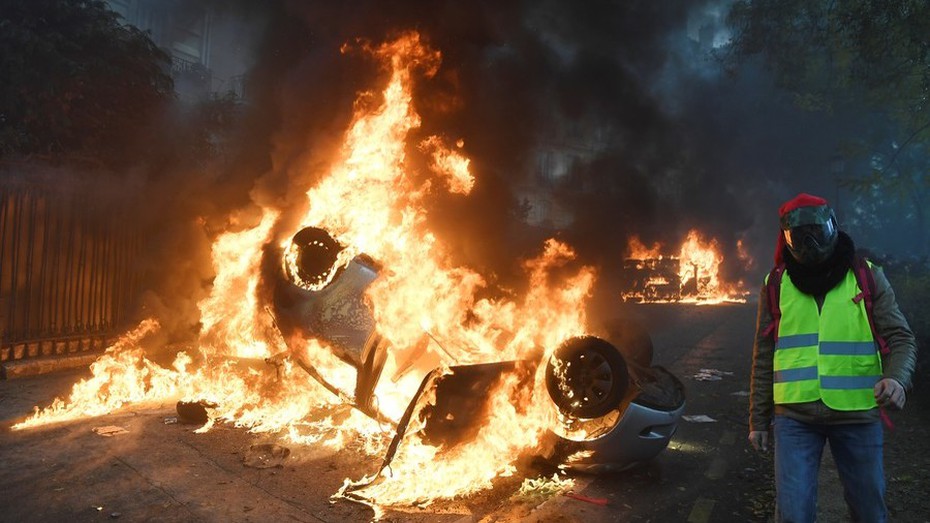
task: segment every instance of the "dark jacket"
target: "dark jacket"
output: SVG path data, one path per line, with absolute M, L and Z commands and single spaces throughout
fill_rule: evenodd
M 837 411 L 828 407 L 821 401 L 793 404 L 773 405 L 773 374 L 774 340 L 772 335 L 763 336 L 772 320 L 765 285 L 760 292 L 755 340 L 753 351 L 752 381 L 750 397 L 750 431 L 768 430 L 774 414 L 784 415 L 803 422 L 829 424 L 870 422 L 879 419 L 878 408 L 861 411 Z M 891 285 L 880 268 L 874 265 L 873 272 L 875 283 L 873 318 L 877 332 L 885 339 L 891 352 L 882 358 L 883 378 L 893 378 L 904 386 L 906 390 L 911 388 L 911 378 L 915 368 L 917 356 L 916 340 L 905 318 L 899 309 Z

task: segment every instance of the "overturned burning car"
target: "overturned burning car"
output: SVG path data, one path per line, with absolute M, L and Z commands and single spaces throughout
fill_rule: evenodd
M 407 431 L 419 431 L 422 440 L 447 448 L 466 440 L 477 431 L 487 407 L 486 394 L 505 375 L 516 376 L 524 388 L 533 386 L 536 372 L 544 372 L 546 392 L 559 413 L 560 426 L 550 431 L 551 444 L 543 458 L 580 471 L 621 470 L 657 456 L 668 444 L 683 411 L 685 399 L 682 383 L 665 369 L 651 365 L 652 346 L 648 336 L 631 324 L 617 339 L 619 347 L 600 337 L 578 336 L 565 340 L 545 362 L 541 352 L 537 357 L 524 360 L 437 366 L 426 353 L 446 351 L 440 342 L 425 333 L 422 343 L 404 352 L 391 376 L 385 375 L 385 363 L 394 347 L 380 334 L 364 292 L 383 270 L 376 261 L 361 253 L 344 262 L 337 261 L 344 247 L 322 228 L 306 227 L 295 234 L 287 247 L 276 254 L 281 262 L 273 291 L 273 317 L 285 340 L 308 338 L 323 339 L 337 356 L 356 370 L 354 390 L 341 389 L 309 361 L 296 356 L 297 364 L 333 393 L 371 417 L 397 426 L 383 466 L 389 465 Z M 434 370 L 427 373 L 402 416 L 397 421 L 380 411 L 375 391 L 385 380 L 395 381 L 424 361 Z

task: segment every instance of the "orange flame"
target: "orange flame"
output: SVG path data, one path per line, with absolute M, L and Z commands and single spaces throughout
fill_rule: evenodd
M 215 242 L 212 249 L 213 266 L 217 271 L 212 293 L 198 304 L 201 312 L 201 341 L 209 343 L 215 349 L 215 353 L 241 357 L 263 358 L 272 355 L 265 338 L 261 333 L 270 331 L 272 327 L 270 318 L 258 305 L 256 290 L 260 280 L 258 270 L 262 254 L 262 245 L 267 241 L 269 233 L 279 215 L 277 211 L 265 209 L 260 223 L 254 228 L 235 233 L 228 232 L 220 236 Z M 238 296 L 236 314 L 231 314 L 225 300 Z
M 446 176 L 450 192 L 462 194 L 468 194 L 474 186 L 474 179 L 469 170 L 470 159 L 445 146 L 438 137 L 432 136 L 420 143 L 420 149 L 431 154 L 432 162 L 432 168 L 435 173 Z M 460 139 L 457 147 L 462 147 L 464 142 Z
M 465 198 L 476 184 L 459 139 L 454 150 L 437 136 L 420 140 L 418 150 L 427 157 L 430 173 L 415 173 L 407 160 L 407 139 L 421 123 L 413 104 L 413 84 L 418 74 L 429 77 L 438 71 L 441 55 L 424 44 L 417 33 L 409 33 L 379 46 L 361 45 L 361 49 L 378 59 L 390 74 L 380 97 L 363 92 L 359 99 L 378 100 L 377 106 L 359 104 L 327 176 L 307 192 L 309 210 L 293 231 L 279 231 L 283 209 L 263 208 L 260 224 L 220 235 L 212 247 L 215 278 L 210 296 L 200 302 L 202 329 L 195 357 L 180 353 L 172 369 L 161 368 L 143 357 L 140 340 L 156 328 L 155 322 L 145 322 L 111 348 L 92 368 L 93 379 L 76 384 L 68 401 L 57 401 L 15 428 L 109 412 L 129 402 L 182 398 L 204 400 L 216 405 L 210 412 L 212 420 L 230 422 L 254 431 L 276 431 L 295 443 L 317 443 L 340 447 L 349 441 L 365 441 L 365 451 L 377 456 L 385 451 L 384 431 L 376 422 L 355 412 L 336 426 L 332 420 L 304 421 L 318 405 L 343 401 L 314 383 L 283 354 L 286 350 L 308 362 L 338 388 L 351 391 L 356 370 L 335 356 L 323 339 L 281 339 L 258 293 L 263 246 L 274 241 L 285 247 L 299 227 L 321 227 L 347 247 L 336 264 L 345 264 L 360 252 L 370 255 L 385 267 L 365 294 L 377 324 L 377 331 L 392 347 L 381 380 L 375 392 L 379 410 L 397 420 L 423 377 L 433 366 L 511 360 L 547 354 L 567 337 L 585 333 L 584 301 L 591 291 L 596 274 L 586 266 L 559 282 L 551 274 L 575 260 L 575 252 L 564 243 L 548 239 L 539 256 L 524 263 L 530 290 L 521 298 L 476 296 L 488 286 L 486 280 L 472 269 L 456 264 L 442 242 L 430 230 L 424 204 L 438 186 Z M 515 457 L 537 445 L 540 436 L 557 421 L 537 375 L 535 388 L 520 387 L 507 378 L 492 393 L 490 415 L 474 440 L 444 452 L 441 460 L 433 460 L 439 449 L 420 441 L 415 434 L 407 438 L 391 466 L 393 474 L 365 490 L 365 496 L 383 505 L 417 503 L 464 495 L 489 486 L 494 478 L 514 473 Z M 424 343 L 428 354 L 411 373 L 401 368 L 406 352 Z M 277 373 L 264 372 L 236 358 L 267 358 L 277 364 Z
M 661 249 L 661 245 L 657 242 L 650 248 L 645 246 L 639 238 L 638 236 L 634 235 L 629 238 L 628 247 L 629 253 L 628 258 L 641 260 L 646 259 L 658 259 L 662 258 Z

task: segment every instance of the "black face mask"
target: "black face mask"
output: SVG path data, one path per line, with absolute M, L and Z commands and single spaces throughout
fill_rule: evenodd
M 806 224 L 793 227 L 784 231 L 785 241 L 791 254 L 800 264 L 810 266 L 820 265 L 830 258 L 836 246 L 838 233 L 834 219 L 830 218 L 827 222 L 818 224 Z
M 836 245 L 831 256 L 822 263 L 814 266 L 802 264 L 789 252 L 786 245 L 783 253 L 787 272 L 798 289 L 807 294 L 814 296 L 823 295 L 838 284 L 845 277 L 855 255 L 855 246 L 851 238 L 843 232 L 838 232 Z

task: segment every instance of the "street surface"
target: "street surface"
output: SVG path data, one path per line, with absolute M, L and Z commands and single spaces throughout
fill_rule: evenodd
M 0 521 L 286 521 L 325 522 L 369 520 L 375 515 L 369 507 L 351 502 L 329 500 L 347 477 L 359 478 L 376 470 L 379 462 L 350 449 L 340 451 L 283 443 L 291 452 L 280 467 L 260 468 L 245 465 L 255 456 L 253 446 L 279 442 L 273 435 L 251 433 L 223 424 L 204 434 L 195 434 L 191 425 L 165 424 L 164 419 L 175 415 L 174 404 L 124 410 L 103 417 L 25 431 L 10 432 L 9 425 L 24 418 L 35 405 L 44 406 L 70 391 L 71 384 L 86 374 L 72 373 L 0 381 L 0 490 L 4 498 Z M 621 314 L 638 319 L 652 334 L 655 347 L 654 363 L 668 368 L 686 384 L 688 400 L 685 416 L 706 416 L 714 421 L 682 422 L 668 449 L 648 464 L 626 472 L 599 476 L 577 475 L 574 493 L 588 500 L 560 495 L 533 500 L 512 497 L 523 478 L 505 478 L 493 489 L 468 498 L 386 512 L 383 521 L 441 522 L 548 521 L 597 523 L 611 521 L 673 522 L 768 521 L 773 510 L 772 456 L 756 454 L 746 442 L 749 377 L 756 305 L 708 306 L 664 305 L 625 305 Z M 924 465 L 928 445 L 926 384 L 910 394 L 906 412 L 894 414 L 895 431 L 886 435 L 886 465 L 892 521 L 930 522 L 925 492 L 930 483 Z M 825 459 L 820 488 L 821 521 L 845 521 L 842 493 L 830 461 Z M 105 438 L 92 430 L 102 426 L 118 426 L 129 432 Z M 531 477 L 547 473 L 529 466 L 522 474 Z

